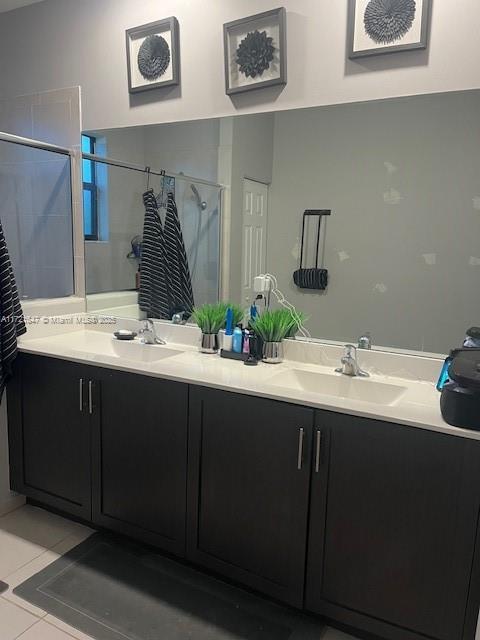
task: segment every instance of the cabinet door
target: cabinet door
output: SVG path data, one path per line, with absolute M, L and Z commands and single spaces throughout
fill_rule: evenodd
M 296 606 L 302 606 L 309 492 L 311 441 L 313 412 L 308 409 L 283 403 L 226 392 L 194 388 L 191 392 L 189 460 L 189 513 L 187 551 L 189 558 L 224 575 Z
M 10 451 L 11 481 L 12 488 L 22 494 L 58 509 L 86 519 L 91 519 L 90 428 L 86 398 L 86 386 L 85 367 L 58 359 L 20 354 L 15 365 L 15 375 L 8 388 L 8 412 Z
M 93 507 L 94 523 L 155 545 L 177 554 L 184 554 L 185 537 L 187 441 L 188 386 L 141 375 L 96 368 L 94 375 L 93 438 L 94 492 Z
M 478 442 L 408 427 L 326 412 L 317 414 L 316 424 L 323 437 L 324 447 L 318 472 L 313 472 L 306 600 L 309 609 L 387 638 L 406 640 L 420 634 L 443 640 L 460 640 L 463 631 L 479 510 L 480 476 L 480 454 Z

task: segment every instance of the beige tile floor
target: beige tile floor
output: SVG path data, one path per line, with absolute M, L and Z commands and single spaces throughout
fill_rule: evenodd
M 0 596 L 0 640 L 87 640 L 92 640 L 89 636 L 69 626 L 42 610 L 15 596 L 12 591 L 16 586 L 47 566 L 69 550 L 87 538 L 92 533 L 91 529 L 32 506 L 26 505 L 0 518 L 0 579 L 9 585 L 9 589 Z M 356 640 L 352 637 L 332 629 L 326 629 L 319 640 Z

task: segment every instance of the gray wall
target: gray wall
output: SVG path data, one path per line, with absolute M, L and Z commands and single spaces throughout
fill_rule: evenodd
M 11 96 L 75 85 L 82 85 L 84 128 L 93 129 L 215 117 L 249 112 L 268 111 L 380 98 L 479 87 L 480 40 L 477 36 L 480 8 L 479 0 L 461 0 L 461 12 L 456 2 L 440 1 L 434 2 L 429 50 L 349 61 L 345 60 L 347 13 L 347 2 L 327 0 L 283 0 L 288 16 L 288 83 L 286 87 L 246 93 L 232 99 L 225 95 L 223 60 L 222 23 L 273 8 L 271 0 L 210 0 L 193 2 L 189 0 L 87 0 L 46 0 L 20 10 L 3 14 L 0 21 L 0 96 Z M 149 92 L 132 97 L 128 95 L 124 30 L 172 15 L 178 16 L 180 26 L 182 87 Z
M 143 128 L 143 134 L 145 142 L 145 159 L 152 168 L 164 168 L 175 173 L 180 173 L 215 182 L 217 181 L 218 163 L 219 119 L 207 119 L 194 121 L 152 126 Z
M 273 177 L 269 213 L 267 262 L 269 271 L 276 274 L 288 298 L 307 314 L 312 335 L 351 342 L 366 330 L 372 331 L 375 344 L 443 353 L 459 344 L 467 327 L 480 324 L 480 303 L 478 292 L 480 273 L 480 92 L 461 93 L 282 113 L 276 114 Z M 302 212 L 308 208 L 331 208 L 333 213 L 327 224 L 325 263 L 331 273 L 330 285 L 326 294 L 305 292 L 296 288 L 292 281 L 292 273 L 297 268 L 298 245 Z

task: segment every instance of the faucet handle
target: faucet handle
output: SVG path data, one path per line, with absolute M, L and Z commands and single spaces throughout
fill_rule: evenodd
M 367 331 L 359 337 L 358 342 L 358 348 L 361 349 L 371 350 L 372 348 L 372 337 L 371 332 Z

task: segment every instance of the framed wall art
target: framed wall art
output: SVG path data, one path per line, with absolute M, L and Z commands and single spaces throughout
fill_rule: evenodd
M 126 30 L 126 43 L 129 92 L 134 93 L 179 84 L 179 34 L 178 21 L 173 17 Z
M 286 8 L 279 8 L 224 24 L 224 55 L 226 90 L 227 96 L 250 90 L 276 85 L 285 85 L 287 81 L 286 20 Z
M 431 0 L 349 0 L 348 33 L 348 40 L 349 58 L 353 59 L 360 57 L 418 49 L 427 48 L 428 26 Z

